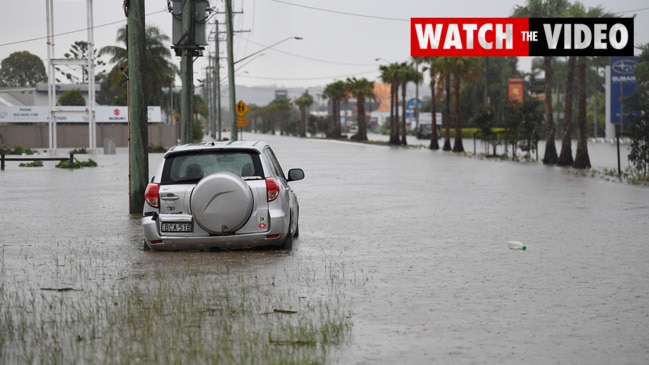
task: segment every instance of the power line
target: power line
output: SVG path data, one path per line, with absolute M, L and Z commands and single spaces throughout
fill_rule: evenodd
M 348 63 L 333 61 L 325 60 L 304 56 L 299 55 L 283 51 L 276 49 L 271 49 L 272 51 L 280 53 L 294 57 L 303 59 L 317 62 L 337 65 L 350 66 L 357 66 L 362 67 L 373 66 L 373 64 L 366 64 Z M 248 39 L 244 41 L 263 47 L 266 46 Z
M 409 22 L 411 19 L 406 19 L 386 17 L 368 15 L 364 14 L 354 13 L 327 9 L 303 5 L 281 0 L 269 0 L 271 1 L 291 6 L 304 8 L 317 11 L 326 12 L 343 15 L 350 16 L 365 18 L 385 20 L 405 22 Z M 618 14 L 629 13 L 644 11 L 649 10 L 649 7 L 640 8 L 622 11 L 617 12 Z
M 30 39 L 11 42 L 5 43 L 0 44 L 0 47 L 14 45 L 24 43 L 32 42 L 47 39 L 47 35 L 42 37 L 39 37 Z M 88 27 L 80 29 L 55 34 L 54 37 L 66 35 L 75 33 L 84 32 L 88 32 Z M 127 21 L 125 20 L 117 21 L 96 26 L 93 27 L 93 29 L 97 29 L 114 25 L 124 23 Z M 152 16 L 160 13 L 167 12 L 167 10 L 161 10 L 153 13 L 146 14 L 146 16 Z
M 249 75 L 242 75 L 238 77 L 242 78 L 251 79 L 270 80 L 283 81 L 281 80 L 288 81 L 309 81 L 338 79 L 350 77 L 354 75 L 362 75 L 375 73 L 379 72 L 378 68 L 373 70 L 371 70 L 360 72 L 356 72 L 352 75 L 348 74 L 333 76 L 312 77 L 308 78 L 298 78 L 276 77 L 272 77 L 256 76 L 248 74 Z
M 343 15 L 358 17 L 374 19 L 387 20 L 393 21 L 408 22 L 411 20 L 409 19 L 404 19 L 387 17 L 375 16 L 363 14 L 353 13 L 333 10 L 308 6 L 300 4 L 297 4 L 285 1 L 277 0 L 269 0 L 274 2 L 281 3 L 287 5 L 309 9 L 319 11 L 326 12 Z
M 641 8 L 635 9 L 623 11 L 617 12 L 620 14 L 624 13 L 628 13 L 644 11 L 649 10 L 649 7 L 645 7 Z

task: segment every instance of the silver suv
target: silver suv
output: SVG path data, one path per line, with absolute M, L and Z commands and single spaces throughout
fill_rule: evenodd
M 286 177 L 273 151 L 267 143 L 259 141 L 230 141 L 176 146 L 165 153 L 163 160 L 146 189 L 142 223 L 147 248 L 154 250 L 198 250 L 214 248 L 250 248 L 264 246 L 276 246 L 283 249 L 291 250 L 293 237 L 297 237 L 299 233 L 298 219 L 299 207 L 297 197 L 287 182 L 304 179 L 303 169 L 290 169 Z

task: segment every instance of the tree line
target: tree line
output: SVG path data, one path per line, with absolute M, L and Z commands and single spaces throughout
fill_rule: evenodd
M 147 26 L 146 31 L 146 58 L 145 63 L 147 78 L 144 79 L 148 105 L 166 105 L 168 96 L 163 93 L 163 87 L 172 87 L 176 76 L 179 72 L 178 68 L 171 60 L 172 55 L 169 46 L 170 38 L 162 32 L 155 26 Z M 109 63 L 113 65 L 108 71 L 102 70 L 95 75 L 95 81 L 100 87 L 100 91 L 97 95 L 97 103 L 105 105 L 127 105 L 128 60 L 126 47 L 127 41 L 126 27 L 122 27 L 118 31 L 116 41 L 124 46 L 107 46 L 95 51 L 92 57 L 95 63 L 95 68 L 107 65 L 100 57 L 107 56 Z M 0 63 L 0 87 L 34 87 L 39 83 L 43 83 L 48 81 L 45 65 L 39 57 L 27 51 L 13 52 Z M 58 65 L 55 70 L 55 83 L 63 83 L 82 84 L 87 83 L 88 74 L 87 67 L 64 68 Z M 69 51 L 64 54 L 65 59 L 84 59 L 88 52 L 88 44 L 84 40 L 73 43 Z M 81 101 L 74 96 L 70 102 L 67 95 L 58 101 L 62 105 L 75 105 Z
M 590 130 L 595 138 L 603 132 L 604 97 L 602 67 L 609 63 L 608 58 L 566 57 L 545 57 L 532 60 L 532 71 L 526 74 L 518 70 L 516 57 L 487 58 L 471 57 L 435 57 L 414 59 L 379 66 L 381 81 L 390 86 L 389 144 L 405 145 L 409 130 L 406 119 L 406 88 L 409 83 L 421 84 L 427 72 L 431 96 L 422 109 L 431 112 L 434 125 L 440 122 L 443 136 L 437 136 L 437 128 L 433 128 L 429 148 L 458 152 L 464 152 L 462 130 L 466 125 L 478 128 L 481 137 L 500 141 L 511 145 L 514 152 L 521 140 L 523 148 L 531 149 L 541 137 L 546 140 L 542 163 L 579 168 L 591 167 L 586 143 Z M 374 82 L 366 79 L 349 78 L 328 83 L 321 95 L 331 108 L 330 120 L 312 117 L 307 112 L 315 101 L 308 91 L 293 100 L 278 99 L 262 107 L 251 105 L 251 117 L 260 121 L 256 126 L 260 131 L 273 131 L 305 137 L 309 134 L 324 133 L 331 138 L 342 138 L 340 104 L 351 99 L 356 99 L 358 132 L 351 136 L 353 140 L 366 141 L 368 125 L 366 102 L 374 99 Z M 145 87 L 148 105 L 160 105 L 167 110 L 178 69 L 171 61 L 170 38 L 154 26 L 147 26 L 146 33 Z M 649 81 L 649 52 L 646 45 L 641 47 L 640 64 L 637 69 L 638 89 L 624 101 L 626 111 L 639 110 L 643 113 L 630 113 L 625 119 L 633 122 L 624 132 L 633 140 L 630 161 L 646 174 L 649 159 L 647 115 L 647 85 Z M 126 28 L 120 28 L 115 39 L 125 47 L 108 46 L 95 51 L 96 64 L 103 66 L 102 56 L 107 56 L 112 68 L 94 75 L 101 89 L 97 96 L 97 102 L 106 105 L 127 105 L 127 73 Z M 13 53 L 0 63 L 0 87 L 32 87 L 48 78 L 41 59 L 27 51 Z M 515 7 L 511 15 L 515 17 L 613 17 L 600 6 L 587 8 L 579 2 L 571 3 L 567 0 L 527 0 L 525 5 Z M 510 101 L 507 92 L 507 81 L 510 77 L 526 79 L 526 89 L 534 92 L 539 98 L 527 92 L 521 104 Z M 58 68 L 55 82 L 85 83 L 88 76 L 85 67 L 74 71 Z M 80 91 L 69 91 L 58 100 L 61 105 L 81 105 L 85 103 Z M 87 55 L 87 43 L 80 41 L 74 43 L 64 57 L 80 59 Z M 573 159 L 572 142 L 575 133 L 577 137 L 577 149 Z M 197 112 L 207 117 L 207 108 L 198 107 Z M 442 121 L 436 120 L 437 111 L 442 111 Z M 200 139 L 202 134 L 200 126 L 194 138 Z M 561 140 L 559 152 L 555 145 L 555 139 Z M 206 104 L 197 96 L 199 106 Z

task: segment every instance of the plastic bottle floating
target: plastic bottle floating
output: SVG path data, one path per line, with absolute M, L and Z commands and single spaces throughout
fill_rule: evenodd
M 521 242 L 517 241 L 509 241 L 508 243 L 508 247 L 513 250 L 521 250 L 525 251 L 526 250 L 526 246 Z

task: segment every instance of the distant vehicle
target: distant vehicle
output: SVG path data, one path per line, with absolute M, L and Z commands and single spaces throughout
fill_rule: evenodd
M 416 129 L 415 134 L 418 140 L 419 139 L 430 139 L 432 135 L 432 124 L 420 124 Z
M 270 145 L 261 141 L 233 141 L 229 142 L 211 142 L 178 146 L 171 149 L 166 153 L 152 180 L 146 188 L 142 222 L 146 247 L 153 250 L 198 250 L 214 248 L 251 248 L 263 246 L 273 246 L 288 250 L 292 249 L 293 238 L 299 236 L 299 204 L 295 194 L 287 183 L 304 179 L 304 171 L 298 168 L 289 170 L 286 177 Z
M 433 122 L 432 113 L 428 112 L 420 112 L 418 122 L 418 127 L 413 127 L 413 134 L 419 139 L 430 139 L 432 134 L 432 128 Z M 442 119 L 442 113 L 436 112 L 437 130 L 437 134 L 438 138 L 441 138 L 441 129 L 439 123 Z

